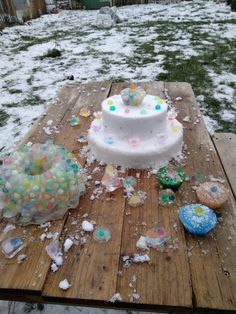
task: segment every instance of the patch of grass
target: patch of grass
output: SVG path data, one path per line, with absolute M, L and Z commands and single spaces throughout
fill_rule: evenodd
M 21 106 L 33 106 L 38 105 L 43 102 L 41 98 L 38 95 L 28 94 L 28 97 L 22 101 Z
M 10 116 L 7 114 L 7 112 L 1 109 L 0 110 L 0 127 L 3 127 L 6 123 L 6 122 Z
M 166 56 L 166 60 L 164 64 L 164 69 L 168 72 L 159 74 L 156 78 L 158 80 L 171 81 L 188 82 L 192 85 L 194 89 L 198 94 L 202 94 L 207 87 L 211 87 L 211 81 L 209 80 L 207 71 L 201 64 L 198 57 L 193 56 L 186 60 L 182 60 L 176 56 L 176 52 L 163 51 L 162 53 Z
M 17 94 L 22 93 L 22 90 L 16 89 L 8 89 L 8 92 L 11 94 Z
M 14 108 L 19 106 L 19 104 L 14 102 L 10 103 L 4 104 L 2 106 L 6 108 Z
M 61 50 L 57 49 L 58 48 L 54 48 L 52 49 L 48 49 L 47 53 L 46 53 L 38 58 L 40 58 L 40 60 L 42 60 L 46 58 L 57 58 L 61 56 L 62 54 Z
M 13 122 L 14 123 L 19 124 L 17 125 L 21 125 L 21 119 L 18 117 L 14 119 Z
M 32 69 L 32 73 L 36 73 L 37 71 L 41 70 L 41 67 L 36 67 Z
M 116 77 L 112 77 L 114 76 L 110 77 L 110 81 L 111 80 L 115 83 L 121 83 L 127 81 L 122 77 L 120 76 Z
M 29 85 L 32 85 L 34 77 L 35 76 L 31 75 L 30 76 L 26 81 Z
M 126 62 L 131 68 L 136 68 L 137 66 L 141 66 L 152 63 L 154 64 L 156 61 L 156 59 L 157 53 L 155 52 L 154 41 L 149 41 L 151 42 L 146 42 L 139 45 L 134 52 L 133 56 L 129 57 L 127 57 Z

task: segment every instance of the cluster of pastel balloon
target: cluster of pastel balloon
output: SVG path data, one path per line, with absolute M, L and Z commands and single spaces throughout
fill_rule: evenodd
M 50 142 L 43 144 L 35 144 L 30 147 L 24 146 L 10 156 L 4 159 L 3 164 L 0 168 L 0 197 L 1 201 L 0 212 L 0 216 L 7 220 L 20 224 L 41 223 L 53 219 L 61 218 L 69 208 L 77 207 L 79 201 L 79 197 L 85 190 L 84 176 L 81 170 L 81 167 L 74 156 L 64 148 L 53 144 Z

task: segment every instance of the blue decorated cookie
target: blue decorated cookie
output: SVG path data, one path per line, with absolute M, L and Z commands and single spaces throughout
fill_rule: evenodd
M 189 232 L 196 235 L 203 235 L 207 234 L 210 230 L 214 228 L 217 222 L 217 219 L 215 214 L 214 211 L 203 205 L 199 204 L 188 204 L 188 205 L 181 207 L 179 211 L 179 218 L 182 223 L 187 230 Z

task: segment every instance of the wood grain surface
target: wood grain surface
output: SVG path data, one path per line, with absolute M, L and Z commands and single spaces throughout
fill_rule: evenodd
M 236 173 L 235 168 L 236 170 L 236 134 L 230 133 L 216 133 L 212 138 L 217 151 L 228 179 L 235 198 L 236 198 Z
M 90 177 L 86 192 L 81 198 L 78 208 L 72 210 L 61 220 L 52 222 L 51 232 L 59 232 L 61 246 L 66 238 L 71 238 L 75 243 L 68 253 L 64 253 L 64 263 L 54 274 L 50 269 L 51 259 L 46 255 L 45 247 L 50 240 L 39 241 L 42 230 L 35 226 L 19 227 L 6 234 L 23 235 L 27 241 L 27 246 L 22 252 L 28 256 L 23 263 L 18 265 L 15 259 L 8 260 L 0 255 L 0 293 L 15 291 L 18 299 L 21 293 L 24 299 L 36 293 L 45 301 L 68 304 L 72 301 L 77 304 L 115 306 L 107 302 L 115 293 L 120 293 L 123 301 L 116 306 L 150 310 L 164 309 L 189 310 L 206 309 L 210 311 L 221 310 L 223 314 L 225 310 L 236 311 L 236 208 L 232 192 L 228 202 L 218 213 L 219 221 L 216 228 L 205 237 L 195 237 L 187 234 L 178 219 L 178 208 L 186 203 L 196 202 L 194 177 L 197 172 L 202 174 L 206 180 L 225 180 L 225 184 L 230 188 L 219 158 L 201 116 L 190 83 L 170 83 L 156 82 L 139 84 L 150 94 L 164 96 L 164 90 L 178 111 L 178 119 L 184 126 L 184 157 L 180 162 L 186 172 L 188 179 L 176 194 L 176 200 L 172 207 L 165 207 L 160 204 L 159 199 L 160 188 L 154 176 L 147 170 L 139 170 L 131 169 L 122 173 L 123 177 L 131 175 L 137 178 L 137 189 L 147 193 L 147 198 L 143 206 L 135 208 L 129 206 L 121 188 L 111 194 L 102 192 L 98 198 L 92 199 L 101 186 L 100 182 L 106 167 L 94 163 L 88 165 L 85 158 L 79 153 L 84 144 L 77 142 L 78 135 L 87 130 L 93 118 L 92 114 L 87 118 L 80 117 L 80 126 L 72 128 L 68 123 L 72 115 L 78 116 L 81 108 L 87 106 L 92 113 L 100 109 L 101 101 L 110 95 L 118 94 L 128 83 L 94 82 L 90 84 L 65 86 L 59 94 L 58 98 L 48 109 L 25 138 L 23 144 L 29 142 L 43 142 L 49 137 L 57 144 L 63 146 L 74 153 Z M 150 263 L 132 264 L 126 268 L 122 260 L 125 255 L 131 256 L 135 253 L 144 254 L 136 249 L 136 240 L 157 223 L 164 227 L 169 239 L 161 250 L 149 249 Z M 81 222 L 86 219 L 94 221 L 96 225 L 110 228 L 112 235 L 111 240 L 106 243 L 97 243 L 91 233 L 84 234 L 81 228 Z M 58 288 L 58 283 L 67 277 L 72 287 L 65 292 Z M 48 126 L 48 120 L 51 120 L 58 131 L 50 135 L 46 134 L 43 128 Z M 220 146 L 219 151 L 231 151 L 224 143 L 224 138 L 214 139 L 216 147 Z M 225 158 L 224 168 L 227 174 L 230 168 L 232 173 L 233 165 Z M 186 116 L 190 116 L 191 122 L 183 122 Z M 0 229 L 4 228 L 7 223 L 1 222 Z M 1 241 L 5 237 L 1 232 Z M 234 181 L 229 181 L 232 187 Z
M 194 307 L 228 310 L 236 310 L 236 269 L 235 265 L 236 255 L 236 209 L 234 197 L 231 192 L 229 201 L 222 207 L 220 213 L 221 217 L 215 229 L 206 236 L 202 237 L 195 237 L 186 233 L 187 246 L 189 251 L 189 261 L 194 300 Z M 187 146 L 186 163 L 185 170 L 190 179 L 197 171 L 205 175 L 205 180 L 216 179 L 225 180 L 225 184 L 229 186 L 219 159 L 200 113 L 192 90 L 190 84 L 184 83 L 169 83 L 165 85 L 171 98 L 181 97 L 182 101 L 175 101 L 175 105 L 179 112 L 178 118 L 180 122 L 186 116 L 191 116 L 191 123 L 183 122 L 184 126 L 184 141 Z M 183 201 L 192 202 L 196 202 L 195 193 L 193 186 L 190 182 L 185 184 L 185 188 L 183 192 Z

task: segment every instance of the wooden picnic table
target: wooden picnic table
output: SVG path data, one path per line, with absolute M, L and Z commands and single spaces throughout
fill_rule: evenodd
M 44 249 L 52 239 L 39 240 L 40 235 L 46 231 L 34 225 L 17 228 L 8 232 L 5 236 L 17 235 L 27 240 L 27 247 L 20 252 L 28 255 L 22 264 L 18 264 L 16 258 L 7 259 L 0 253 L 0 299 L 62 304 L 96 306 L 112 308 L 122 308 L 143 309 L 149 311 L 188 311 L 231 312 L 236 313 L 236 242 L 235 169 L 229 158 L 236 146 L 225 146 L 225 137 L 216 137 L 213 142 L 208 133 L 201 115 L 190 84 L 186 83 L 175 83 L 154 82 L 140 84 L 150 94 L 164 96 L 163 92 L 165 88 L 179 112 L 178 119 L 184 126 L 185 160 L 183 160 L 185 170 L 190 180 L 186 182 L 176 194 L 176 202 L 170 207 L 160 206 L 158 198 L 160 188 L 156 183 L 155 177 L 146 170 L 127 170 L 123 176 L 140 174 L 137 189 L 147 192 L 147 198 L 143 206 L 135 208 L 128 207 L 122 188 L 111 194 L 105 193 L 91 201 L 90 197 L 95 187 L 94 182 L 102 179 L 105 167 L 100 167 L 100 171 L 93 171 L 98 165 L 94 162 L 88 168 L 92 178 L 86 192 L 81 198 L 78 208 L 72 210 L 61 220 L 54 221 L 48 231 L 53 233 L 58 232 L 63 245 L 65 238 L 79 234 L 79 227 L 87 214 L 87 219 L 96 221 L 97 226 L 105 226 L 111 230 L 112 238 L 108 243 L 97 243 L 90 234 L 85 245 L 73 245 L 69 252 L 64 254 L 64 264 L 54 273 L 50 270 L 51 260 Z M 62 88 L 57 98 L 48 108 L 47 112 L 40 118 L 21 144 L 43 142 L 49 138 L 53 139 L 56 144 L 63 146 L 76 155 L 82 165 L 86 167 L 86 160 L 79 153 L 84 144 L 77 142 L 78 135 L 88 129 L 93 117 L 85 118 L 81 117 L 81 127 L 72 128 L 68 122 L 72 115 L 78 115 L 81 107 L 87 105 L 93 113 L 100 108 L 101 101 L 110 95 L 118 94 L 129 83 L 114 83 L 107 81 L 84 84 L 68 85 Z M 198 237 L 187 234 L 178 219 L 177 211 L 179 207 L 187 202 L 196 202 L 195 193 L 191 179 L 198 172 L 208 177 L 224 180 L 230 191 L 230 199 L 222 209 L 222 215 L 215 229 L 206 236 Z M 171 240 L 162 251 L 150 249 L 149 255 L 152 263 L 132 264 L 127 268 L 123 267 L 122 256 L 137 253 L 136 240 L 156 223 L 162 224 Z M 59 131 L 50 135 L 46 134 L 44 128 L 50 119 Z M 71 286 L 66 292 L 58 288 L 59 281 L 67 278 Z M 115 303 L 108 302 L 115 293 L 120 293 L 123 301 Z M 185 116 L 191 116 L 191 122 L 182 122 Z M 139 294 L 139 299 L 132 298 L 133 293 Z M 6 223 L 2 221 L 0 231 L 5 227 Z M 223 151 L 223 167 L 219 156 L 222 156 Z M 4 236 L 1 231 L 1 241 Z

